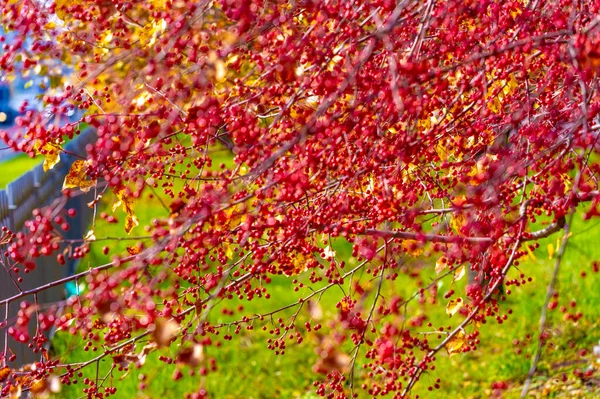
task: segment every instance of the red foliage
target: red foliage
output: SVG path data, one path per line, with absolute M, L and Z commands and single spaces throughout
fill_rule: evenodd
M 43 102 L 57 116 L 75 107 L 85 113 L 79 122 L 61 124 L 32 109 L 20 115 L 15 130 L 0 135 L 10 147 L 33 155 L 79 134 L 80 121 L 96 128 L 98 140 L 87 148 L 83 188 L 94 185 L 97 207 L 102 193 L 125 211 L 125 230 L 140 238 L 124 254 L 106 245 L 116 259 L 107 265 L 92 265 L 84 273 L 88 291 L 67 303 L 64 314 L 43 314 L 37 305 L 24 304 L 15 325 L 2 324 L 14 338 L 41 350 L 42 335 L 27 336 L 25 319 L 39 313 L 42 330 L 53 324 L 87 339 L 86 349 L 96 353 L 89 363 L 65 367 L 52 358 L 38 363 L 20 379 L 5 377 L 2 394 L 30 388 L 55 373 L 66 383 L 83 367 L 107 356 L 123 367 L 142 363 L 146 353 L 169 344 L 179 353 L 164 362 L 204 367 L 204 374 L 217 367 L 200 352 L 203 347 L 216 348 L 258 324 L 271 334 L 267 344 L 277 355 L 289 351 L 288 344 L 311 338 L 321 355 L 314 370 L 327 375 L 316 383 L 316 393 L 326 397 L 349 397 L 360 387 L 371 396 L 406 396 L 423 373 L 433 370 L 436 354 L 445 347 L 451 355 L 477 349 L 480 324 L 507 318 L 499 306 L 501 286 L 525 284 L 525 278 L 504 281 L 507 272 L 535 247 L 534 241 L 569 227 L 565 222 L 582 202 L 589 218 L 598 215 L 599 97 L 598 92 L 600 3 L 553 1 L 474 1 L 158 0 L 139 2 L 84 0 L 46 2 L 0 0 L 1 25 L 17 37 L 3 44 L 0 60 L 1 75 L 36 74 L 45 79 Z M 56 254 L 73 213 L 54 208 L 35 213 L 25 232 L 9 234 L 6 267 L 20 280 L 37 257 L 80 258 L 102 242 L 69 243 L 71 251 Z M 424 309 L 463 295 L 467 299 L 449 326 L 432 326 Z M 271 281 L 277 276 L 287 276 L 295 299 L 291 305 L 268 302 Z M 438 295 L 438 281 L 461 279 L 464 266 L 474 277 L 466 288 Z M 324 312 L 306 304 L 328 291 L 339 293 L 337 312 Z M 137 228 L 136 208 L 156 207 L 155 220 Z M 248 316 L 237 306 L 245 301 L 264 301 L 265 313 Z M 399 275 L 414 278 L 414 296 L 400 296 Z M 90 398 L 115 394 L 89 379 L 86 392 Z M 221 301 L 234 310 L 222 310 L 232 321 L 218 324 L 211 309 Z M 73 68 L 72 76 L 56 70 L 57 61 Z M 116 227 L 121 219 L 104 213 L 101 218 Z M 352 246 L 352 255 L 342 256 L 345 242 Z M 19 303 L 24 294 L 0 302 Z M 138 347 L 143 339 L 156 346 Z M 172 379 L 184 378 L 178 367 Z

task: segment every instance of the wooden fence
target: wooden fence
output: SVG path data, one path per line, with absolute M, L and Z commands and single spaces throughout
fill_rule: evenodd
M 22 231 L 27 220 L 31 218 L 34 209 L 44 207 L 61 196 L 64 177 L 77 157 L 71 154 L 86 156 L 86 145 L 95 142 L 96 134 L 92 129 L 88 129 L 64 146 L 65 151 L 60 154 L 61 162 L 48 172 L 44 172 L 41 164 L 9 183 L 5 190 L 0 190 L 0 226 L 5 226 L 14 232 Z M 4 358 L 9 359 L 13 353 L 18 359 L 7 364 L 12 368 L 39 360 L 40 355 L 32 352 L 27 346 L 17 342 L 8 335 L 8 328 L 14 323 L 21 302 L 38 303 L 41 308 L 55 306 L 65 299 L 65 286 L 58 286 L 38 292 L 36 296 L 28 295 L 8 304 L 0 304 L 0 367 Z M 23 283 L 17 283 L 17 275 L 8 269 L 9 262 L 4 253 L 7 248 L 1 247 L 0 252 L 0 301 L 74 273 L 75 261 L 67 261 L 67 265 L 59 265 L 54 256 L 38 258 L 35 269 L 23 277 Z M 74 196 L 68 200 L 66 208 L 73 208 L 78 212 L 75 217 L 69 219 L 70 229 L 62 235 L 67 239 L 81 239 L 90 223 L 92 211 L 86 204 L 92 200 L 92 194 Z M 34 336 L 36 329 L 36 321 L 33 316 L 29 326 L 29 335 Z M 10 173 L 10 163 L 0 165 L 1 173 Z

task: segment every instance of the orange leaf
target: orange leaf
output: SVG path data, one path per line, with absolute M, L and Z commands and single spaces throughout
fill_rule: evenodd
M 137 255 L 137 254 L 141 253 L 141 248 L 138 246 L 131 246 L 126 248 L 129 254 L 133 255 Z
M 0 382 L 2 382 L 6 380 L 10 375 L 12 373 L 12 369 L 8 367 L 3 367 L 5 368 L 0 369 Z

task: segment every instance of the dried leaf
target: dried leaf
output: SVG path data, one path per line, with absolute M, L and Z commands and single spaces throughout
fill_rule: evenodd
M 454 273 L 453 282 L 458 281 L 465 275 L 465 269 L 464 265 L 454 270 Z
M 176 336 L 180 328 L 178 323 L 172 320 L 158 319 L 154 323 L 154 328 L 152 332 L 154 340 L 159 347 L 168 346 L 171 342 Z
M 82 160 L 77 160 L 73 162 L 68 174 L 65 177 L 62 189 L 75 188 L 79 188 L 83 192 L 88 192 L 96 184 L 96 180 L 87 180 L 87 177 L 85 173 L 85 168 L 86 162 Z
M 455 314 L 462 308 L 464 304 L 463 299 L 460 297 L 455 300 L 451 300 L 446 307 L 446 313 L 451 317 Z
M 449 357 L 462 352 L 462 350 L 466 344 L 466 337 L 465 333 L 461 330 L 445 344 L 445 349 L 447 350 Z
M 118 200 L 113 204 L 112 209 L 113 213 L 120 205 L 126 214 L 125 227 L 125 231 L 129 234 L 133 228 L 139 225 L 139 222 L 133 211 L 135 200 L 132 196 L 127 196 L 125 188 L 114 192 Z
M 199 344 L 195 344 L 195 345 L 181 349 L 177 356 L 177 362 L 183 364 L 193 367 L 198 367 L 204 360 L 204 355 L 203 346 Z
M 129 254 L 132 255 L 136 255 L 141 253 L 141 248 L 138 246 L 131 246 L 126 248 Z
M 316 363 L 313 367 L 314 371 L 325 374 L 335 372 L 343 373 L 347 372 L 351 361 L 351 358 L 345 353 L 339 350 L 337 345 L 330 339 L 323 339 L 315 351 L 318 356 Z
M 93 229 L 92 229 L 88 231 L 84 237 L 83 236 L 84 241 L 91 242 L 89 241 L 94 241 L 96 240 L 95 233 Z
M 438 275 L 444 270 L 446 269 L 447 265 L 447 261 L 445 257 L 442 257 L 437 260 L 435 270 Z

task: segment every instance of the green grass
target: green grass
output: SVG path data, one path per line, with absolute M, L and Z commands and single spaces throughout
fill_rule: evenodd
M 266 347 L 269 334 L 261 330 L 262 324 L 255 324 L 255 331 L 243 331 L 231 341 L 223 341 L 222 348 L 206 347 L 206 357 L 216 359 L 217 369 L 204 378 L 196 375 L 172 382 L 174 368 L 157 360 L 160 354 L 174 356 L 176 348 L 166 349 L 149 355 L 143 368 L 133 370 L 121 381 L 122 372 L 114 372 L 110 380 L 118 389 L 116 397 L 133 398 L 178 398 L 203 387 L 214 398 L 315 398 L 311 382 L 316 378 L 311 369 L 317 358 L 314 349 L 317 337 L 309 333 L 301 346 L 291 342 L 284 356 L 277 356 Z M 511 286 L 512 294 L 500 304 L 501 314 L 512 312 L 500 327 L 493 318 L 480 328 L 480 343 L 478 351 L 449 357 L 444 353 L 438 353 L 435 371 L 424 375 L 413 393 L 426 397 L 488 398 L 492 395 L 492 382 L 505 381 L 509 388 L 504 394 L 505 398 L 518 397 L 531 363 L 531 356 L 535 351 L 541 310 L 555 259 L 548 259 L 547 245 L 556 242 L 556 236 L 542 240 L 534 258 L 523 260 L 518 270 L 512 270 L 508 278 L 518 278 L 521 272 L 534 280 L 519 287 Z M 591 260 L 600 259 L 600 247 L 596 244 L 600 231 L 597 220 L 584 223 L 577 215 L 568 249 L 562 263 L 557 288 L 560 294 L 558 306 L 564 305 L 573 313 L 569 302 L 576 300 L 576 311 L 581 311 L 584 317 L 576 323 L 564 320 L 560 309 L 549 312 L 548 329 L 551 334 L 550 343 L 544 350 L 532 388 L 538 394 L 550 383 L 550 397 L 561 397 L 560 392 L 581 385 L 572 373 L 575 368 L 587 368 L 592 362 L 589 353 L 599 336 L 587 332 L 598 331 L 599 323 L 597 308 L 600 303 L 599 275 L 591 271 Z M 243 304 L 243 313 L 249 316 L 275 309 L 295 301 L 299 294 L 293 292 L 290 279 L 277 276 L 269 286 L 270 301 L 231 301 L 226 305 L 230 308 Z M 95 354 L 82 351 L 82 339 L 59 331 L 53 341 L 54 352 L 63 355 L 63 361 L 84 362 Z M 451 319 L 446 315 L 444 294 L 450 287 L 450 282 L 445 280 L 436 297 L 438 303 L 425 308 L 433 327 L 459 324 L 460 315 Z M 135 210 L 141 226 L 167 213 L 156 200 L 143 199 Z M 415 279 L 402 272 L 386 295 L 396 294 L 406 298 L 415 292 Z M 336 313 L 335 304 L 342 296 L 341 290 L 333 289 L 323 296 L 320 303 L 326 319 Z M 434 258 L 408 267 L 421 269 L 419 279 L 426 285 L 435 275 L 433 268 Z M 110 259 L 101 253 L 102 242 L 92 244 L 92 252 L 81 266 L 101 264 Z M 97 224 L 96 237 L 115 236 L 122 225 Z M 66 399 L 81 397 L 83 386 L 79 384 L 64 388 L 59 397 Z M 339 256 L 353 265 L 348 244 L 336 243 L 335 248 Z M 219 312 L 224 305 L 218 305 L 213 312 L 213 322 L 226 322 L 234 319 Z M 124 250 L 131 242 L 110 242 L 112 253 Z M 104 376 L 113 360 L 106 358 L 100 362 L 99 375 Z M 440 390 L 432 393 L 426 389 L 438 378 L 442 378 Z M 464 298 L 465 278 L 453 287 Z M 419 305 L 410 304 L 409 317 L 423 311 Z M 215 168 L 222 161 L 230 166 L 231 160 L 224 155 L 215 161 Z M 553 378 L 564 374 L 568 376 L 567 383 L 556 383 Z M 301 311 L 297 324 L 301 325 L 309 316 L 306 311 Z M 95 377 L 96 367 L 89 367 L 85 372 L 88 377 Z M 137 389 L 143 375 L 147 387 L 143 392 Z M 293 309 L 278 315 L 285 320 L 293 313 Z M 143 234 L 139 226 L 131 234 Z M 109 205 L 112 197 L 108 195 L 104 198 Z M 301 294 L 306 295 L 311 292 L 306 289 Z M 581 276 L 582 271 L 588 272 L 586 277 Z
M 13 181 L 17 178 L 23 174 L 27 172 L 37 165 L 43 161 L 39 157 L 33 158 L 28 157 L 26 154 L 20 154 L 13 158 L 0 163 L 0 167 L 4 173 L 0 174 L 0 189 L 4 189 L 6 185 Z

